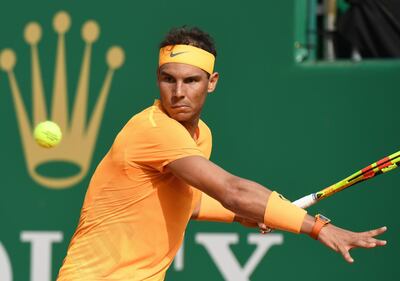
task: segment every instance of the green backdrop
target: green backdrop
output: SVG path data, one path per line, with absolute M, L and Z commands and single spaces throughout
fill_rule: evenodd
M 399 149 L 399 85 L 400 61 L 313 63 L 296 64 L 293 59 L 296 25 L 294 1 L 165 1 L 24 1 L 4 1 L 0 6 L 0 57 L 5 48 L 12 48 L 18 57 L 14 71 L 29 115 L 32 103 L 31 52 L 23 37 L 24 26 L 31 21 L 37 21 L 42 27 L 42 39 L 39 45 L 40 62 L 48 106 L 52 98 L 57 37 L 52 28 L 53 16 L 60 11 L 67 11 L 71 18 L 71 27 L 66 35 L 67 77 L 69 108 L 72 108 L 81 65 L 84 46 L 80 34 L 83 23 L 90 19 L 97 21 L 101 29 L 99 40 L 93 45 L 88 107 L 90 117 L 107 71 L 105 56 L 109 46 L 117 45 L 123 48 L 125 55 L 124 65 L 114 74 L 88 173 L 78 184 L 62 189 L 53 189 L 38 184 L 29 174 L 8 77 L 4 70 L 0 74 L 1 169 L 0 194 L 0 281 L 54 280 L 77 222 L 82 202 L 91 174 L 121 128 L 132 115 L 151 104 L 157 96 L 155 77 L 159 40 L 172 27 L 186 24 L 199 26 L 212 34 L 216 41 L 218 52 L 216 68 L 221 76 L 217 90 L 208 99 L 203 117 L 213 131 L 214 142 L 212 160 L 233 173 L 257 181 L 294 199 L 335 182 L 367 164 Z M 399 259 L 399 222 L 395 205 L 399 194 L 400 173 L 395 171 L 341 193 L 311 208 L 310 213 L 323 212 L 338 225 L 359 231 L 387 224 L 389 230 L 381 237 L 388 240 L 388 246 L 379 249 L 354 251 L 355 263 L 350 266 L 338 255 L 308 237 L 277 232 L 260 240 L 258 232 L 237 225 L 191 222 L 187 230 L 183 257 L 170 268 L 166 280 L 351 280 L 394 280 L 400 273 L 395 261 Z M 45 165 L 41 171 L 55 177 L 74 172 L 74 167 L 59 163 Z

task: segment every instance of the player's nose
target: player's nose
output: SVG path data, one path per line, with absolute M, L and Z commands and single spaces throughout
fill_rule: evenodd
M 173 93 L 175 97 L 180 98 L 184 96 L 185 94 L 185 92 L 183 86 L 184 86 L 182 82 L 181 81 L 177 81 L 174 88 L 174 93 Z

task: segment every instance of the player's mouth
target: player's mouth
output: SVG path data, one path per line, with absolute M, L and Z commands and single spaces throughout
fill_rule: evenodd
M 171 105 L 171 108 L 176 109 L 180 109 L 189 108 L 189 106 L 187 105 L 181 104 L 177 104 L 175 105 Z

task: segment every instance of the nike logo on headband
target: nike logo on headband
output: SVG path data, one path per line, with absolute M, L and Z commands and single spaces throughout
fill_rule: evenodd
M 181 51 L 183 52 L 178 52 L 174 53 L 172 52 L 170 53 L 170 57 L 174 57 L 184 53 L 188 53 L 185 51 Z

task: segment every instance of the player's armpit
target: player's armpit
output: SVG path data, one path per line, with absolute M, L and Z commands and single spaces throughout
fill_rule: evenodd
M 201 200 L 197 200 L 199 201 L 195 204 L 197 205 L 195 206 L 191 216 L 191 220 L 195 220 L 199 217 L 198 216 L 199 213 Z

